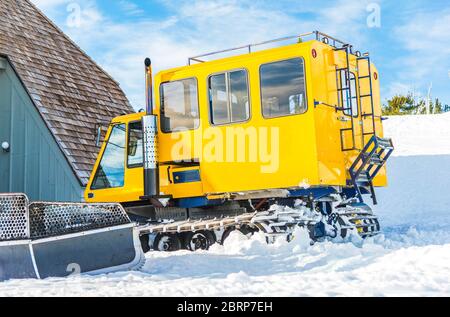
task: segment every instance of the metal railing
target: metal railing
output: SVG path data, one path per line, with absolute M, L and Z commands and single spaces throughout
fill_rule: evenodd
M 311 37 L 316 40 L 323 42 L 336 48 L 341 47 L 349 44 L 343 41 L 318 31 L 314 31 L 312 32 L 306 33 L 294 36 L 285 37 L 262 42 L 259 43 L 249 44 L 241 46 L 208 53 L 188 58 L 188 65 L 192 65 L 193 62 L 200 63 L 208 62 L 203 58 L 226 53 L 243 50 L 246 49 L 249 54 L 253 52 L 255 47 L 257 47 L 286 41 L 296 39 L 302 42 L 307 38 Z

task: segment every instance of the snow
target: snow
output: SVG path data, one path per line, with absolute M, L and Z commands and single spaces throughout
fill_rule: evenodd
M 146 263 L 139 272 L 125 272 L 99 276 L 82 276 L 65 279 L 31 280 L 17 280 L 0 283 L 0 295 L 9 296 L 242 296 L 450 296 L 450 290 L 450 121 L 450 114 L 445 115 L 396 117 L 385 122 L 385 135 L 393 138 L 396 146 L 396 154 L 389 163 L 390 188 L 378 190 L 379 205 L 375 207 L 383 227 L 383 234 L 364 241 L 355 235 L 346 241 L 331 241 L 311 245 L 306 232 L 300 229 L 290 244 L 280 241 L 273 245 L 266 245 L 263 235 L 255 235 L 251 240 L 234 233 L 224 246 L 215 245 L 209 252 L 148 253 Z
M 393 116 L 384 122 L 385 131 L 385 135 L 393 137 L 396 148 L 394 156 L 439 155 L 450 155 L 450 112 L 445 114 L 435 115 L 409 116 Z

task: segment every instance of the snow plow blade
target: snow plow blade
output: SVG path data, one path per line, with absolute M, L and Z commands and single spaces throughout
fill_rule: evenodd
M 28 203 L 28 198 L 22 194 L 0 194 L 0 281 L 31 278 L 38 279 L 53 277 L 65 277 L 77 274 L 99 274 L 137 269 L 143 264 L 144 256 L 140 243 L 138 231 L 121 206 L 117 204 Z

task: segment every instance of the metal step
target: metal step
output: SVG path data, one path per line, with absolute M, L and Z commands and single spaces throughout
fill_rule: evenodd
M 385 163 L 384 159 L 383 161 L 378 155 L 373 157 L 372 157 L 370 161 L 371 166 L 372 165 L 383 166 Z
M 366 174 L 362 174 L 355 180 L 359 183 L 368 183 L 369 181 L 369 179 L 367 175 Z
M 391 139 L 379 138 L 378 136 L 377 140 L 378 146 L 383 149 L 394 149 Z
M 364 133 L 364 135 L 372 135 L 372 138 L 368 142 L 355 161 L 349 171 L 353 185 L 356 190 L 360 202 L 363 202 L 362 193 L 361 189 L 364 188 L 371 194 L 374 204 L 376 204 L 376 198 L 373 184 L 373 180 L 378 174 L 381 169 L 386 163 L 394 149 L 391 139 L 381 138 L 377 137 L 375 133 Z

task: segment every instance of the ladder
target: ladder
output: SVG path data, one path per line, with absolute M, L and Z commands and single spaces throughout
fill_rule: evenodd
M 377 202 L 373 184 L 373 181 L 394 151 L 394 147 L 391 139 L 380 138 L 375 135 L 371 137 L 371 138 L 352 165 L 349 170 L 351 178 L 348 182 L 348 185 L 353 186 L 356 192 L 356 195 L 362 204 L 364 201 L 362 195 L 369 192 L 375 206 Z
M 368 53 L 361 57 L 357 57 L 357 63 L 358 75 L 357 79 L 358 81 L 359 97 L 359 101 L 360 109 L 363 110 L 364 100 L 369 99 L 370 104 L 370 108 L 369 112 L 361 113 L 361 128 L 362 144 L 365 144 L 366 137 L 376 136 L 375 111 L 373 93 L 371 63 L 370 57 Z M 368 80 L 369 91 L 365 95 L 362 91 L 362 80 Z M 361 71 L 362 67 L 361 64 L 365 62 L 367 63 L 367 75 L 360 76 Z M 368 131 L 365 122 L 368 117 L 372 125 L 372 129 Z
M 355 99 L 357 100 L 357 104 L 362 111 L 365 107 L 363 106 L 368 98 L 370 107 L 368 112 L 361 113 L 361 144 L 364 145 L 369 137 L 376 135 L 375 111 L 373 93 L 373 86 L 371 64 L 370 57 L 367 53 L 363 56 L 356 57 L 357 68 L 354 80 L 357 80 L 357 91 L 352 91 L 351 79 L 352 73 L 350 69 L 350 54 L 352 54 L 352 47 L 347 44 L 339 48 L 335 48 L 335 51 L 345 51 L 345 66 L 336 69 L 337 89 L 339 104 L 338 110 L 340 110 L 351 117 L 351 127 L 341 129 L 341 138 L 342 150 L 345 151 L 362 150 L 361 148 L 357 148 L 355 140 L 356 136 L 354 118 L 356 114 L 352 104 Z M 351 131 L 352 137 L 352 147 L 345 147 L 343 139 L 344 132 Z M 368 80 L 368 91 L 363 93 L 362 89 L 364 80 Z M 364 63 L 366 63 L 367 74 L 360 76 Z M 365 123 L 368 118 L 370 120 L 371 130 Z M 342 78 L 342 73 L 344 76 L 344 81 Z M 346 98 L 343 97 L 345 93 Z M 344 98 L 346 102 L 344 105 Z
M 337 81 L 337 88 L 339 104 L 338 109 L 351 117 L 351 127 L 341 129 L 341 145 L 342 151 L 358 151 L 359 153 L 349 170 L 350 178 L 347 185 L 353 187 L 360 202 L 363 203 L 363 194 L 370 194 L 374 204 L 378 204 L 374 188 L 373 181 L 394 151 L 392 140 L 378 137 L 376 129 L 372 74 L 370 57 L 367 52 L 363 57 L 360 53 L 356 55 L 356 68 L 355 78 L 357 86 L 357 91 L 352 91 L 351 78 L 352 74 L 350 68 L 350 54 L 352 54 L 352 47 L 347 44 L 339 48 L 335 48 L 335 51 L 345 51 L 345 63 L 344 67 L 336 67 Z M 357 99 L 357 105 L 361 112 L 360 116 L 361 134 L 361 145 L 362 149 L 356 146 L 355 116 L 357 115 L 354 110 L 352 101 Z M 344 147 L 344 133 L 349 131 L 352 133 L 352 147 Z M 368 91 L 361 91 L 365 80 L 367 81 Z M 369 108 L 368 112 L 363 112 L 365 103 L 368 102 Z M 367 72 L 361 75 L 364 65 Z M 344 93 L 347 95 L 346 102 L 344 104 Z M 365 124 L 366 121 L 370 121 L 369 125 Z
M 351 83 L 350 56 L 352 48 L 349 44 L 346 44 L 341 47 L 335 48 L 334 51 L 341 51 L 345 52 L 345 66 L 336 68 L 337 94 L 338 92 L 338 106 L 337 110 L 340 110 L 351 117 L 351 127 L 341 129 L 341 147 L 342 151 L 351 151 L 356 149 L 355 134 L 354 113 L 352 105 L 352 99 L 353 93 Z M 347 131 L 351 131 L 352 139 L 352 147 L 344 147 L 344 136 Z M 347 96 L 345 105 L 344 103 L 344 93 Z

